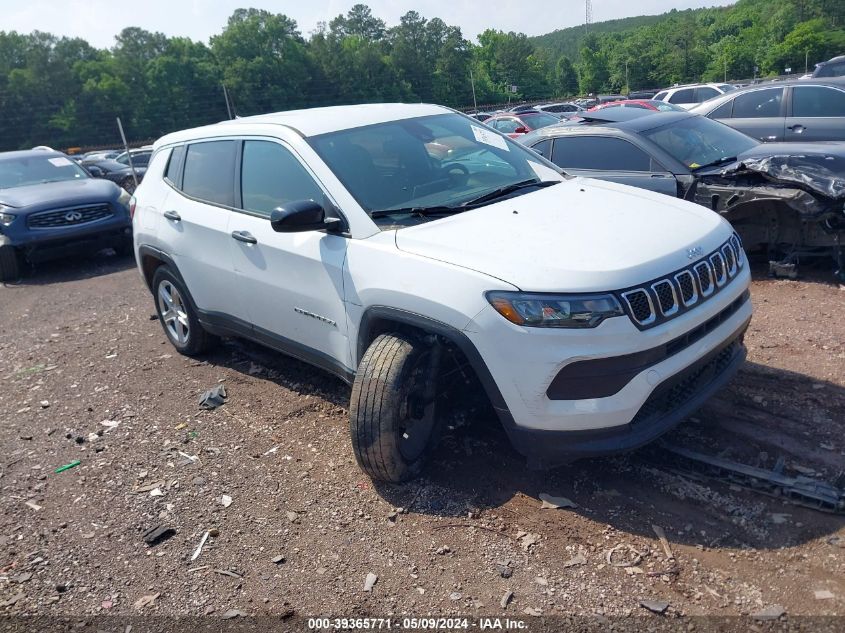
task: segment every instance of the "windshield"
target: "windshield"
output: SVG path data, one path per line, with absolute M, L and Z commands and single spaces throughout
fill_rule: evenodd
M 550 114 L 542 113 L 534 113 L 530 114 L 523 114 L 518 117 L 523 121 L 525 125 L 531 129 L 537 129 L 551 125 L 560 124 L 560 119 Z
M 44 183 L 82 179 L 87 177 L 86 172 L 73 161 L 64 156 L 49 154 L 44 156 L 36 155 L 28 155 L 17 158 L 0 159 L 0 189 L 12 188 Z
M 309 139 L 310 144 L 363 208 L 377 217 L 392 209 L 456 207 L 504 187 L 535 180 L 561 179 L 560 170 L 531 151 L 473 120 L 458 114 L 443 114 L 393 121 L 319 135 Z
M 715 164 L 724 159 L 733 158 L 759 144 L 757 141 L 734 129 L 705 117 L 696 116 L 688 118 L 657 128 L 643 131 L 642 134 L 651 140 L 675 158 L 692 169 L 706 165 Z

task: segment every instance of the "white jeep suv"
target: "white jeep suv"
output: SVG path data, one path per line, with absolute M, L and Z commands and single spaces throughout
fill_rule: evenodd
M 323 108 L 249 117 L 167 135 L 159 140 L 133 205 L 136 257 L 168 339 L 182 354 L 200 354 L 220 336 L 245 337 L 328 370 L 352 385 L 349 412 L 352 444 L 360 466 L 373 478 L 396 482 L 417 475 L 437 436 L 441 406 L 451 390 L 463 388 L 465 378 L 477 378 L 517 450 L 535 466 L 547 467 L 583 456 L 625 451 L 646 443 L 681 421 L 731 378 L 745 358 L 743 336 L 751 316 L 748 266 L 738 238 L 725 219 L 697 205 L 610 182 L 570 177 L 532 151 L 454 110 L 432 105 L 389 104 Z

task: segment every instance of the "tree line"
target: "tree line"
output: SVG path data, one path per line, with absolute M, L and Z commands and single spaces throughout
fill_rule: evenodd
M 118 141 L 115 117 L 119 115 L 130 139 L 151 139 L 174 130 L 218 121 L 230 117 L 313 106 L 384 101 L 424 101 L 456 107 L 558 97 L 670 85 L 674 83 L 783 73 L 786 68 L 803 71 L 805 56 L 811 64 L 845 51 L 845 3 L 840 0 L 740 0 L 732 7 L 670 12 L 659 19 L 618 31 L 569 29 L 538 38 L 488 28 L 474 43 L 466 39 L 459 28 L 409 10 L 392 28 L 361 3 L 304 36 L 292 18 L 258 9 L 237 9 L 222 31 L 205 43 L 131 27 L 123 30 L 109 49 L 97 49 L 81 38 L 60 37 L 37 31 L 30 34 L 0 31 L 0 151 L 45 144 L 57 147 L 108 145 Z M 571 55 L 573 33 L 577 34 L 576 55 Z

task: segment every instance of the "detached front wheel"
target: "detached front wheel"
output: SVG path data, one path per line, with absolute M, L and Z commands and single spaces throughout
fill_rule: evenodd
M 436 442 L 439 429 L 436 409 L 438 348 L 400 334 L 383 334 L 376 338 L 363 356 L 353 383 L 350 407 L 350 428 L 352 444 L 358 464 L 372 479 L 393 483 L 408 481 L 419 475 Z

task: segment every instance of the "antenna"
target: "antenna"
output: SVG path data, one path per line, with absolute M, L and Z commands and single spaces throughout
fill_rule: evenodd
M 591 0 L 585 0 L 585 31 L 589 31 L 589 26 L 592 22 L 592 4 Z

